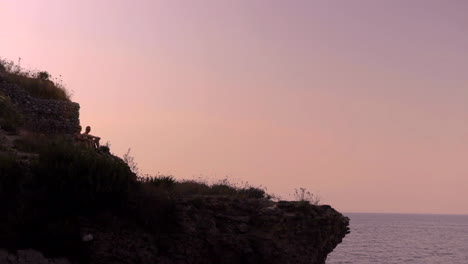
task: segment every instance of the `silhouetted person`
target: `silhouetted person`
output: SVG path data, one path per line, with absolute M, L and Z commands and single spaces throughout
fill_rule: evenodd
M 78 126 L 78 128 L 75 134 L 74 133 L 74 138 L 79 144 L 83 144 L 84 145 L 87 147 L 91 147 L 92 145 L 90 139 L 89 139 L 82 134 L 81 133 L 82 126 Z
M 100 138 L 101 137 L 94 136 L 90 134 L 91 128 L 90 126 L 87 126 L 84 133 L 80 135 L 82 136 L 81 137 L 89 141 L 90 145 L 95 148 L 97 149 L 101 146 L 99 144 Z

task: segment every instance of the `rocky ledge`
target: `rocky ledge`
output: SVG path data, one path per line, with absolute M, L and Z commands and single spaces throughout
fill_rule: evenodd
M 0 249 L 0 264 L 60 264 L 83 263 L 109 264 L 113 263 L 140 264 L 264 264 L 324 264 L 328 255 L 342 240 L 349 231 L 349 219 L 327 205 L 317 206 L 302 202 L 274 202 L 263 199 L 243 199 L 220 196 L 194 196 L 177 199 L 171 207 L 171 216 L 165 216 L 172 221 L 164 229 L 151 233 L 128 223 L 126 217 L 106 216 L 100 219 L 82 218 L 80 223 L 82 235 L 81 256 L 77 259 L 67 259 L 54 256 L 45 256 L 40 252 L 32 249 L 20 250 L 10 252 Z
M 349 219 L 327 205 L 317 206 L 302 202 L 274 202 L 262 199 L 240 199 L 231 197 L 198 196 L 187 198 L 179 198 L 174 205 L 174 216 L 170 233 L 163 230 L 154 241 L 147 234 L 127 230 L 123 228 L 116 232 L 116 228 L 86 227 L 86 233 L 92 234 L 94 240 L 88 243 L 89 260 L 92 263 L 149 263 L 172 264 L 255 264 L 323 264 L 329 254 L 342 240 L 349 231 Z
M 275 202 L 267 199 L 262 190 L 260 195 L 248 196 L 230 186 L 220 185 L 231 192 L 211 193 L 201 191 L 212 187 L 197 183 L 190 183 L 196 187 L 203 187 L 200 192 L 188 194 L 184 191 L 184 183 L 171 182 L 174 186 L 180 185 L 178 193 L 170 188 L 154 187 L 152 182 L 138 181 L 136 176 L 122 160 L 109 154 L 94 152 L 56 141 L 47 145 L 39 135 L 65 135 L 77 132 L 79 127 L 79 105 L 71 102 L 32 97 L 16 85 L 0 82 L 0 91 L 22 116 L 21 129 L 38 133 L 23 139 L 20 134 L 8 134 L 0 129 L 0 153 L 3 161 L 0 165 L 0 216 L 0 243 L 10 251 L 0 249 L 0 264 L 53 263 L 72 263 L 109 264 L 113 263 L 148 264 L 324 264 L 328 255 L 342 240 L 349 231 L 349 219 L 327 205 L 313 205 L 305 201 L 283 201 Z M 42 146 L 36 149 L 19 145 L 22 141 Z M 31 162 L 19 162 L 20 155 L 27 157 L 37 157 Z M 66 159 L 56 158 L 65 154 L 71 156 Z M 81 173 L 78 178 L 75 173 L 78 169 Z M 165 179 L 159 179 L 161 185 Z M 28 247 L 43 250 L 37 251 Z

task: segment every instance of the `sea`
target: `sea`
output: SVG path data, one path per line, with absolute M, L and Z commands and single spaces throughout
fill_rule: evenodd
M 357 213 L 344 213 L 350 220 L 350 227 L 351 231 L 327 258 L 326 264 L 343 264 L 347 263 L 358 264 L 400 264 L 404 263 L 421 264 L 468 264 L 468 215 L 434 215 L 412 214 L 379 214 Z

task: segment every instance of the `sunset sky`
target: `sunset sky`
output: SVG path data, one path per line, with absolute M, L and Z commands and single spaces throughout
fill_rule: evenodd
M 16 61 L 21 57 L 21 66 L 32 69 L 43 69 L 62 79 L 74 95 L 72 99 L 81 104 L 81 123 L 92 127 L 92 133 L 111 143 L 111 151 L 121 156 L 129 147 L 142 172 L 172 174 L 179 180 L 202 176 L 214 180 L 226 177 L 268 187 L 268 191 L 290 200 L 294 188 L 304 187 L 320 196 L 323 202 L 345 212 L 447 213 L 468 215 L 468 1 L 462 0 L 316 0 L 185 0 L 0 0 L 0 56 Z

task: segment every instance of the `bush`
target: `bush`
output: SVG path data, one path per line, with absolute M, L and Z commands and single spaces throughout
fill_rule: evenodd
M 259 199 L 266 198 L 270 198 L 263 189 L 257 187 L 253 187 L 249 185 L 242 186 L 242 187 L 235 184 L 226 179 L 221 180 L 213 184 L 209 184 L 206 182 L 199 180 L 185 180 L 177 182 L 172 176 L 160 176 L 158 177 L 142 177 L 138 179 L 142 184 L 151 185 L 158 188 L 153 189 L 158 192 L 163 192 L 170 196 L 201 195 L 232 196 L 242 198 L 255 198 Z
M 320 197 L 316 195 L 315 195 L 309 191 L 308 191 L 304 188 L 298 188 L 300 189 L 295 189 L 294 196 L 296 200 L 296 201 L 307 204 L 318 205 L 320 204 Z
M 50 76 L 50 74 L 46 71 L 42 71 L 37 73 L 37 78 L 41 80 L 45 81 L 49 80 Z
M 265 190 L 259 188 L 253 187 L 247 187 L 249 188 L 244 188 L 239 190 L 239 193 L 243 196 L 250 198 L 255 198 L 260 199 L 262 198 L 266 198 L 270 197 L 266 194 Z
M 161 175 L 157 176 L 145 175 L 147 176 L 139 177 L 138 176 L 138 180 L 143 183 L 151 185 L 158 187 L 163 186 L 161 187 L 171 188 L 176 182 L 173 176 L 168 175 L 170 176 Z
M 136 175 L 132 173 L 123 160 L 110 155 L 99 154 L 93 149 L 88 149 L 76 146 L 64 140 L 55 140 L 39 152 L 39 160 L 36 170 L 38 188 L 42 188 L 46 189 L 51 203 L 55 204 L 59 208 L 65 210 L 69 209 L 88 212 L 94 210 L 115 206 L 119 206 L 126 198 L 132 184 L 136 183 Z
M 264 190 L 247 185 L 240 186 L 225 179 L 211 185 L 201 181 L 186 181 L 178 182 L 171 176 L 160 175 L 156 176 L 138 177 L 123 160 L 114 156 L 76 145 L 68 138 L 58 138 L 42 137 L 36 134 L 21 133 L 21 137 L 16 143 L 16 147 L 27 152 L 38 152 L 38 159 L 31 161 L 28 166 L 20 162 L 13 153 L 0 153 L 0 218 L 0 248 L 35 248 L 50 256 L 79 256 L 85 246 L 80 241 L 80 227 L 81 219 L 89 220 L 104 214 L 111 215 L 102 226 L 121 221 L 136 230 L 144 230 L 156 239 L 161 239 L 165 233 L 175 231 L 177 221 L 176 204 L 180 197 L 186 195 L 194 195 L 192 200 L 195 205 L 203 200 L 197 200 L 198 195 L 212 195 L 229 196 L 237 198 L 268 198 Z
M 39 160 L 31 162 L 28 166 L 19 162 L 16 156 L 11 153 L 0 153 L 0 219 L 0 248 L 36 248 L 43 251 L 47 254 L 68 255 L 79 254 L 80 248 L 80 229 L 78 218 L 84 215 L 93 215 L 97 212 L 108 211 L 121 212 L 128 202 L 130 190 L 136 183 L 136 177 L 122 160 L 110 155 L 100 154 L 93 150 L 81 148 L 64 139 L 53 139 L 40 144 L 35 148 L 39 154 Z

